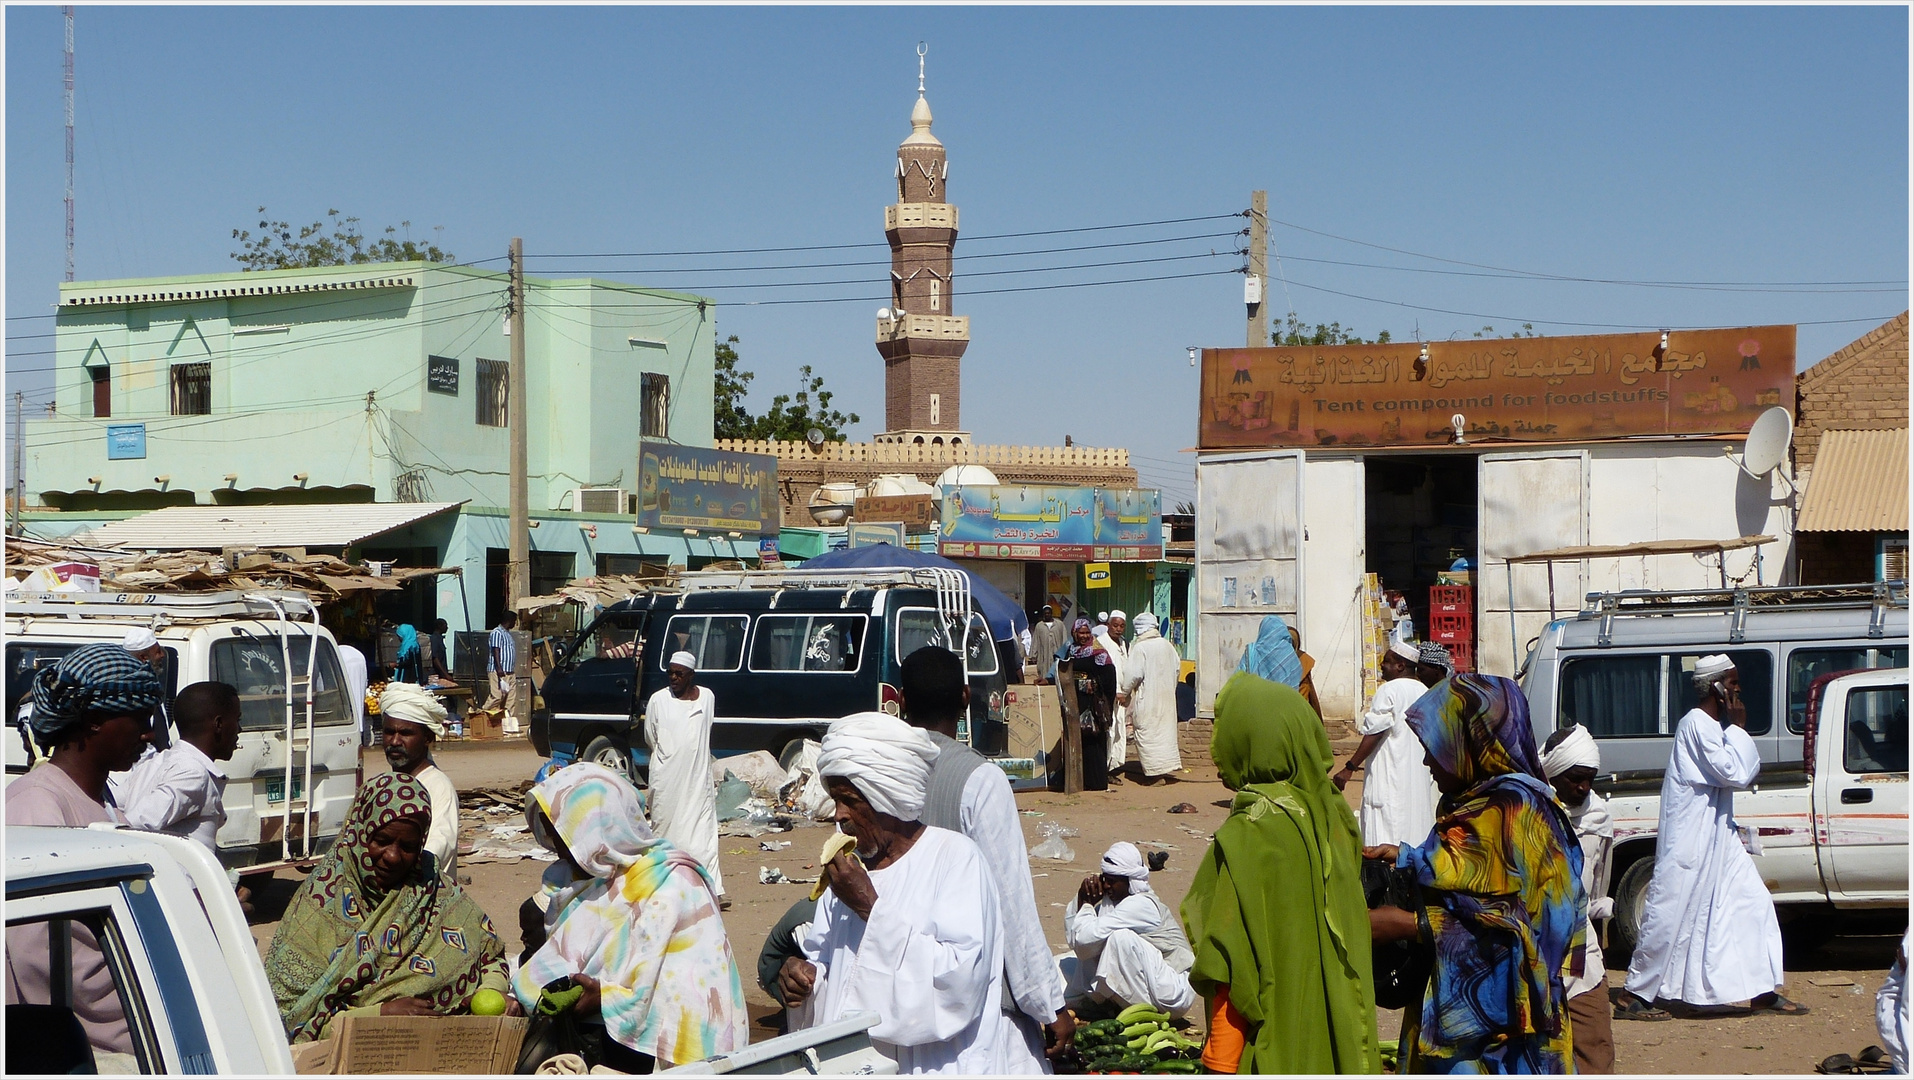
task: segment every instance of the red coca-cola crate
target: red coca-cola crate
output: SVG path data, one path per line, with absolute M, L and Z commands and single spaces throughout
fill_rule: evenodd
M 1465 608 L 1471 608 L 1473 588 L 1469 586 L 1433 586 L 1429 589 L 1431 609 L 1435 609 L 1440 605 L 1460 605 Z M 1445 607 L 1441 610 L 1450 610 Z
M 1473 645 L 1469 642 L 1450 643 L 1446 646 L 1449 650 L 1452 662 L 1457 672 L 1471 672 L 1475 670 L 1473 659 Z
M 1431 615 L 1471 615 L 1473 610 L 1472 604 L 1431 601 L 1429 609 Z
M 1473 632 L 1468 630 L 1432 630 L 1429 636 L 1429 640 L 1451 647 L 1460 644 L 1465 644 L 1473 642 Z
M 1452 613 L 1446 614 L 1432 612 L 1429 618 L 1430 626 L 1429 636 L 1431 640 L 1447 643 L 1460 640 L 1473 640 L 1473 613 Z

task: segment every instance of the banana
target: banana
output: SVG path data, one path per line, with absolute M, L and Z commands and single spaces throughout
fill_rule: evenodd
M 1152 1020 L 1147 1020 L 1134 1023 L 1125 1028 L 1121 1033 L 1124 1038 L 1128 1039 L 1143 1035 L 1150 1035 L 1162 1030 L 1163 1022 Z
M 811 893 L 811 900 L 818 900 L 829 885 L 828 863 L 845 849 L 854 849 L 856 838 L 844 833 L 834 833 L 825 843 L 821 852 L 818 863 L 820 870 L 819 878 Z M 858 858 L 853 850 L 852 859 Z

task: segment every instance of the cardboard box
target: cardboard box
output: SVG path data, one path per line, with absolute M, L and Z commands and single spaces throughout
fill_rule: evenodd
M 515 1069 L 528 1021 L 526 1017 L 434 1016 L 349 1016 L 338 1022 L 332 1039 L 293 1047 L 296 1072 L 304 1074 L 511 1074 Z
M 466 716 L 466 736 L 471 739 L 488 740 L 503 739 L 503 711 L 473 709 Z

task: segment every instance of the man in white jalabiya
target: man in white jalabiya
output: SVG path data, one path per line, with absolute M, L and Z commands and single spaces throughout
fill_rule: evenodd
M 1091 999 L 1121 1008 L 1146 1003 L 1180 1017 L 1197 1002 L 1189 977 L 1195 955 L 1176 916 L 1148 885 L 1149 869 L 1136 845 L 1119 841 L 1103 853 L 1099 873 L 1083 879 L 1076 900 L 1065 911 L 1066 942 L 1075 952 L 1059 960 L 1067 1001 L 1080 1004 Z
M 1344 766 L 1331 777 L 1339 791 L 1367 765 L 1358 818 L 1365 846 L 1420 846 L 1432 832 L 1437 794 L 1432 775 L 1424 761 L 1424 747 L 1407 723 L 1408 708 L 1429 689 L 1413 675 L 1422 653 L 1415 645 L 1393 640 L 1381 661 L 1382 683 L 1357 728 L 1362 740 Z
M 645 708 L 644 735 L 650 751 L 648 809 L 654 831 L 700 862 L 709 873 L 722 911 L 730 909 L 731 901 L 724 891 L 719 866 L 719 844 L 715 786 L 711 783 L 711 733 L 715 715 L 715 694 L 695 681 L 696 657 L 681 649 L 670 656 L 667 668 L 668 685 L 652 695 Z
M 1662 787 L 1657 852 L 1624 993 L 1616 997 L 1616 1019 L 1649 1018 L 1658 1002 L 1678 1016 L 1745 1015 L 1750 1009 L 1734 1004 L 1749 1000 L 1753 1011 L 1797 1015 L 1810 1011 L 1777 993 L 1784 979 L 1782 944 L 1774 905 L 1733 818 L 1734 791 L 1749 788 L 1761 771 L 1757 746 L 1747 731 L 1738 673 L 1728 655 L 1702 656 L 1691 676 L 1700 703 L 1680 719 Z
M 1096 634 L 1098 642 L 1110 657 L 1115 676 L 1116 687 L 1115 714 L 1111 724 L 1108 742 L 1107 766 L 1112 779 L 1124 768 L 1128 753 L 1127 736 L 1131 713 L 1130 705 L 1132 672 L 1128 648 L 1123 644 L 1123 636 L 1127 628 L 1127 615 L 1119 609 L 1106 613 L 1102 630 Z
M 379 695 L 383 752 L 392 771 L 409 775 L 425 787 L 431 802 L 431 822 L 423 848 L 435 857 L 437 872 L 456 883 L 459 821 L 458 791 L 452 779 L 436 765 L 430 752 L 435 741 L 446 733 L 447 710 L 435 695 L 416 684 L 392 680 Z
M 1001 1074 L 1032 1075 L 1050 1072 L 1046 1059 L 1064 1053 L 1073 1041 L 1075 1021 L 1064 1008 L 1063 996 L 1036 904 L 1022 824 L 1006 774 L 972 747 L 956 741 L 959 720 L 969 711 L 970 695 L 962 660 L 948 650 L 931 644 L 910 654 L 901 666 L 900 681 L 906 721 L 927 733 L 940 752 L 931 767 L 922 823 L 958 832 L 976 842 L 988 865 L 1002 903 L 1005 969 L 1002 1002 L 1005 1017 L 995 1069 Z
M 899 1073 L 985 1074 L 998 1073 L 997 1048 L 1002 1045 L 1003 934 L 1000 901 L 987 860 L 975 843 L 959 833 L 924 825 L 920 820 L 937 747 L 926 733 L 884 713 L 858 713 L 832 723 L 821 743 L 817 768 L 834 800 L 837 825 L 850 841 L 821 862 L 826 884 L 813 919 L 797 936 L 803 956 L 786 958 L 778 979 L 796 1028 L 828 1024 L 858 1010 L 877 1012 L 881 1021 L 868 1031 L 874 1047 L 895 1062 Z
M 1565 978 L 1576 1072 L 1605 1075 L 1614 1071 L 1612 1019 L 1605 965 L 1594 920 L 1610 918 L 1614 904 L 1608 893 L 1615 827 L 1604 800 L 1592 787 L 1601 765 L 1600 748 L 1584 726 L 1574 725 L 1551 734 L 1543 749 L 1542 768 L 1574 828 L 1584 855 L 1582 877 L 1588 908 L 1583 975 Z
M 1140 772 L 1145 779 L 1171 777 L 1181 769 L 1177 729 L 1176 690 L 1181 668 L 1181 658 L 1174 645 L 1160 635 L 1157 620 L 1152 612 L 1143 611 L 1136 618 L 1137 635 L 1128 650 L 1126 671 L 1131 681 L 1128 711 L 1137 746 Z

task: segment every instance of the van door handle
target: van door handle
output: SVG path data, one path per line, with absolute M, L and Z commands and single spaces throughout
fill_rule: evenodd
M 1846 804 L 1870 803 L 1873 798 L 1873 790 L 1865 788 L 1848 788 L 1841 791 L 1841 803 Z

